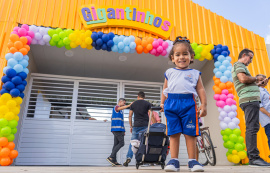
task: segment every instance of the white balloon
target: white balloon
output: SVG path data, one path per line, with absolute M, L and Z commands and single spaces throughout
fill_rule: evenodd
M 219 120 L 222 121 L 223 121 L 223 117 L 221 116 L 219 116 Z
M 219 112 L 223 111 L 223 109 L 219 107 L 218 106 L 218 110 Z
M 47 46 L 51 46 L 49 42 L 46 43 Z
M 43 45 L 47 44 L 43 41 L 43 39 L 39 40 L 38 39 L 38 44 Z
M 48 35 L 44 35 L 43 37 L 43 41 L 47 43 L 51 40 L 51 37 Z
M 35 36 L 34 38 L 37 40 L 40 40 L 42 37 L 42 35 L 38 32 L 37 33 L 36 31 Z
M 238 118 L 233 118 L 232 121 L 233 122 L 237 125 L 241 122 L 240 121 Z
M 227 113 L 225 111 L 221 111 L 220 114 L 221 117 L 223 118 L 227 117 Z
M 233 122 L 230 122 L 228 125 L 229 128 L 233 130 L 234 129 L 238 126 Z
M 36 39 L 33 38 L 31 42 L 31 44 L 37 44 L 38 43 Z
M 47 30 L 45 28 L 41 27 L 39 30 L 39 33 L 43 35 L 46 35 L 47 34 Z
M 229 123 L 233 120 L 230 119 L 232 118 L 226 117 L 224 118 L 224 122 L 228 124 Z
M 226 111 L 228 113 L 232 111 L 231 106 L 227 105 L 225 105 L 223 109 L 225 110 L 223 111 Z
M 237 106 L 236 105 L 232 105 L 231 107 L 232 111 L 236 111 L 237 110 Z
M 29 25 L 29 30 L 34 32 L 34 33 L 38 31 L 38 30 L 37 26 L 33 25 L 31 25 L 30 27 Z
M 227 124 L 223 122 L 220 122 L 220 126 L 222 130 L 226 130 L 224 129 L 228 128 Z
M 229 116 L 232 120 L 236 115 L 234 111 L 232 111 L 228 113 L 228 118 Z

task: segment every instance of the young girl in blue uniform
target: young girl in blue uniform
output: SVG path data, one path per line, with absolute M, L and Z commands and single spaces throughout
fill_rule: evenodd
M 188 165 L 191 172 L 203 172 L 204 170 L 203 166 L 195 160 L 196 146 L 196 136 L 200 136 L 199 123 L 199 117 L 204 117 L 207 113 L 207 105 L 205 89 L 204 88 L 201 77 L 201 73 L 197 70 L 189 68 L 189 65 L 193 62 L 195 54 L 188 40 L 178 36 L 174 42 L 173 47 L 169 55 L 170 59 L 177 67 L 168 69 L 165 73 L 165 79 L 163 88 L 163 92 L 160 105 L 164 110 L 167 121 L 168 134 L 170 137 L 170 142 L 171 160 L 167 164 L 165 168 L 165 172 L 175 172 L 180 171 L 180 164 L 178 158 L 180 139 L 180 135 L 184 133 L 189 160 Z M 202 105 L 197 109 L 195 100 L 195 96 L 199 96 Z

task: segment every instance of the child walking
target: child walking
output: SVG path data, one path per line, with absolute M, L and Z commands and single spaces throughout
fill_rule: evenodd
M 165 73 L 165 79 L 163 89 L 164 87 L 160 105 L 164 110 L 167 121 L 168 134 L 170 137 L 170 142 L 171 160 L 167 164 L 165 168 L 165 172 L 175 172 L 180 171 L 180 164 L 178 158 L 180 139 L 180 135 L 184 133 L 187 149 L 189 159 L 188 164 L 190 171 L 195 172 L 203 172 L 204 170 L 203 166 L 195 159 L 196 147 L 196 136 L 200 136 L 199 123 L 199 117 L 204 117 L 207 113 L 207 105 L 205 89 L 204 88 L 201 77 L 201 73 L 197 70 L 189 68 L 189 65 L 193 62 L 195 54 L 190 44 L 189 40 L 178 36 L 174 42 L 173 47 L 169 55 L 170 59 L 177 67 L 168 69 Z M 197 110 L 195 99 L 198 95 L 201 101 L 201 105 Z

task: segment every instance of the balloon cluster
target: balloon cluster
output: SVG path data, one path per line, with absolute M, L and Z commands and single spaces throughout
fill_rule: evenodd
M 22 27 L 14 27 L 13 32 L 12 30 L 11 35 L 14 34 L 18 36 L 19 37 L 25 37 L 27 40 L 27 42 L 25 41 L 28 45 L 30 45 L 32 41 L 32 40 L 34 37 L 35 36 L 33 31 L 31 31 L 28 25 L 24 24 L 22 25 L 20 26 Z
M 96 50 L 100 50 L 101 49 L 105 51 L 110 51 L 108 52 L 112 51 L 112 47 L 115 45 L 113 40 L 115 36 L 114 33 L 110 32 L 111 33 L 106 34 L 102 32 L 93 32 L 91 36 L 92 40 L 93 40 L 92 45 Z
M 113 52 L 124 53 L 122 52 L 129 53 L 134 53 L 135 51 L 136 45 L 135 40 L 136 40 L 134 36 L 126 36 L 122 35 L 118 36 L 116 34 L 113 38 L 113 47 L 112 45 L 111 49 Z
M 213 55 L 215 63 L 217 61 L 219 56 L 222 55 L 225 57 L 229 56 L 230 55 L 230 51 L 228 50 L 228 46 L 224 45 L 223 47 L 221 44 L 217 44 L 219 45 L 214 46 L 214 50 L 213 48 L 210 53 Z
M 30 41 L 25 37 L 20 37 L 16 34 L 11 34 L 10 36 L 10 40 L 7 45 L 8 49 L 9 49 L 9 53 L 13 53 L 14 54 L 16 52 L 20 52 L 24 55 L 26 55 L 30 49 L 30 46 L 28 45 Z
M 51 39 L 51 38 L 48 34 L 48 30 L 49 32 L 50 28 L 42 27 L 38 27 L 34 25 L 30 25 L 32 26 L 29 26 L 29 30 L 34 33 L 34 36 L 32 40 L 31 44 L 46 45 L 50 46 L 49 42 Z
M 172 44 L 171 46 L 170 43 L 167 41 L 165 41 L 159 38 L 160 39 L 155 39 L 152 43 L 153 48 L 150 52 L 150 54 L 157 56 L 162 55 L 162 56 L 166 56 L 167 54 L 167 57 L 169 53 L 172 48 Z M 168 52 L 167 50 L 168 48 Z
M 230 62 L 231 62 L 231 57 L 228 56 L 226 57 L 222 55 L 219 55 L 216 62 L 214 64 L 215 67 L 213 71 L 214 72 L 216 77 L 221 79 L 219 80 L 224 83 L 229 82 L 227 81 L 233 82 L 231 73 L 232 65 Z
M 153 51 L 153 47 L 152 43 L 154 42 L 154 38 L 152 37 L 145 37 L 141 39 L 138 37 L 136 37 L 134 42 L 136 43 L 136 51 L 139 55 L 140 54 L 143 52 L 147 54 L 147 53 L 151 52 L 152 49 Z
M 13 159 L 15 159 L 18 155 L 18 151 L 13 149 L 15 148 L 15 146 L 14 142 L 9 142 L 7 138 L 3 137 L 0 137 L 0 165 L 3 166 L 8 166 L 12 164 L 13 163 Z M 1 122 L 1 118 L 0 120 Z M 1 123 L 0 125 L 1 127 Z
M 92 32 L 90 30 L 84 31 L 86 30 L 76 30 L 74 31 L 70 29 L 66 29 L 68 30 L 60 31 L 59 36 L 60 41 L 62 37 L 63 43 L 65 45 L 66 49 L 76 48 L 77 46 L 81 46 L 81 48 L 86 48 L 90 50 L 91 48 L 92 50 L 92 41 L 91 36 Z
M 222 94 L 222 92 L 224 89 L 228 90 L 229 93 L 233 94 L 233 83 L 231 81 L 227 81 L 226 83 L 221 82 L 221 80 L 215 76 L 213 78 L 215 85 L 213 86 L 213 90 L 215 93 L 216 94 Z
M 69 37 L 72 32 L 73 34 L 73 30 L 69 29 L 63 30 L 60 28 L 56 28 L 58 29 L 49 29 L 48 32 L 48 36 L 52 37 L 51 38 L 49 41 L 49 43 L 51 46 L 55 46 L 59 48 L 66 46 L 64 47 L 69 50 L 70 48 L 71 50 L 71 41 Z
M 241 135 L 241 130 L 237 128 L 236 128 L 233 130 L 229 128 L 225 128 L 227 129 L 221 131 L 221 135 L 223 136 L 224 146 L 224 147 L 228 149 L 228 151 L 226 154 L 228 161 L 238 164 L 239 163 L 241 159 L 245 159 L 247 156 L 247 154 L 245 150 L 244 150 L 246 146 L 244 142 L 244 138 Z
M 212 44 L 205 45 L 201 44 L 199 45 L 196 43 L 191 43 L 191 46 L 195 53 L 195 57 L 193 58 L 200 60 L 198 61 L 203 61 L 204 59 L 211 60 L 213 59 L 213 57 L 210 52 L 213 48 L 214 50 L 214 45 Z

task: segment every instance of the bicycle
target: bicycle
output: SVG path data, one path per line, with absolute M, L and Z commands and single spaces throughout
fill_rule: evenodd
M 210 134 L 209 127 L 202 127 L 204 128 L 200 128 L 201 132 L 201 136 L 198 136 L 197 139 L 197 150 L 196 155 L 197 153 L 197 159 L 199 163 L 205 166 L 206 165 L 209 163 L 210 165 L 215 166 L 216 164 L 216 157 L 214 148 L 217 148 L 213 146 L 213 145 L 212 141 L 210 137 Z

